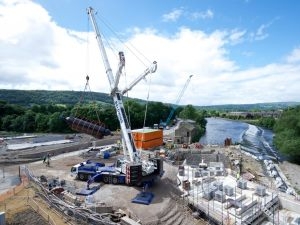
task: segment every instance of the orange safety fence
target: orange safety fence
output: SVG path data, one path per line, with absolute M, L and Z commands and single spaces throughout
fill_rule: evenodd
M 28 177 L 25 175 L 21 175 L 20 178 L 21 182 L 17 185 L 0 194 L 0 202 L 1 202 L 17 194 L 18 193 L 26 187 L 29 183 Z

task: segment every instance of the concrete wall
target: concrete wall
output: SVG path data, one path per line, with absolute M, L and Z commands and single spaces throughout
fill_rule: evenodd
M 188 127 L 187 127 L 183 125 L 176 129 L 175 132 L 175 138 L 174 143 L 181 144 L 185 143 L 187 144 L 191 144 L 191 141 L 193 137 L 194 137 L 196 133 L 196 129 L 193 125 L 189 124 Z
M 282 208 L 295 212 L 299 214 L 300 214 L 300 201 L 294 200 L 287 197 L 281 196 L 279 197 Z
M 93 143 L 90 140 L 89 142 L 79 143 L 65 144 L 57 146 L 49 146 L 49 148 L 45 150 L 39 150 L 37 147 L 35 152 L 31 151 L 26 153 L 25 152 L 18 155 L 19 158 L 27 159 L 29 158 L 30 159 L 34 158 L 38 159 L 42 158 L 45 154 L 50 153 L 54 155 L 56 155 L 79 150 L 85 149 L 92 146 Z M 117 136 L 112 138 L 106 139 L 101 139 L 96 141 L 96 146 L 115 144 L 120 138 L 121 137 Z

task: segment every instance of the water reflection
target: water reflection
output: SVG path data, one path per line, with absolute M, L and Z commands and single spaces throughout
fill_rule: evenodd
M 207 144 L 211 144 L 224 145 L 224 140 L 227 138 L 231 138 L 233 144 L 240 143 L 243 150 L 248 152 L 262 159 L 267 158 L 277 158 L 277 152 L 273 144 L 273 135 L 272 131 L 258 127 L 253 125 L 238 121 L 222 119 L 218 118 L 207 118 L 206 132 L 204 136 L 200 139 L 200 143 L 207 145 Z

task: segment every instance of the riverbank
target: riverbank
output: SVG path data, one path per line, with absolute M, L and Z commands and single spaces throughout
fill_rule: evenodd
M 294 164 L 287 161 L 283 161 L 283 162 L 279 164 L 279 166 L 289 182 L 290 182 L 291 186 L 294 188 L 298 195 L 300 195 L 300 178 L 299 180 L 300 172 L 300 165 Z
M 239 145 L 233 145 L 226 148 L 218 148 L 218 152 L 225 154 L 229 159 L 232 164 L 232 168 L 234 171 L 234 165 L 241 168 L 241 175 L 248 178 L 253 176 L 253 180 L 258 183 L 268 187 L 272 189 L 276 189 L 275 180 L 274 178 L 269 176 L 266 168 L 262 160 L 260 160 L 255 156 L 249 153 L 242 150 Z M 279 163 L 274 162 L 279 174 L 282 179 L 287 185 L 289 187 L 293 188 L 298 195 L 300 194 L 300 184 L 299 179 L 300 169 L 300 165 L 294 164 L 287 161 L 283 161 Z

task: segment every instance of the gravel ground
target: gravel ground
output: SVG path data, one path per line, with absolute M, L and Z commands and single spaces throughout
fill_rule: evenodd
M 164 163 L 165 173 L 161 180 L 157 181 L 155 185 L 147 191 L 153 192 L 155 196 L 151 205 L 144 205 L 131 203 L 131 199 L 142 190 L 139 188 L 120 185 L 107 185 L 101 184 L 101 188 L 93 195 L 96 202 L 103 202 L 115 208 L 120 208 L 126 210 L 139 219 L 144 224 L 150 225 L 159 224 L 175 224 L 175 219 L 178 225 L 184 225 L 203 224 L 199 221 L 195 221 L 192 217 L 190 212 L 178 202 L 179 191 L 176 187 L 176 181 L 177 167 L 172 166 L 168 163 Z M 70 170 L 71 166 L 88 159 L 96 160 L 93 154 L 78 155 L 78 152 L 57 155 L 51 159 L 50 167 L 46 167 L 41 161 L 27 164 L 30 170 L 37 176 L 44 175 L 48 177 L 56 177 L 68 181 L 74 189 L 79 189 L 85 187 L 87 183 L 75 180 L 70 175 Z M 264 175 L 264 170 L 260 162 L 249 156 L 243 155 L 243 167 L 245 171 L 255 173 L 259 182 L 269 185 L 270 179 Z M 300 172 L 300 166 L 286 162 L 282 162 L 279 166 L 294 188 L 299 192 L 300 188 L 299 176 Z M 19 165 L 3 166 L 3 176 L 0 180 L 0 190 L 4 190 L 3 185 L 11 182 L 9 177 L 17 177 Z M 226 154 L 236 156 L 241 153 L 233 149 L 226 149 Z M 112 163 L 114 159 L 110 159 L 104 163 Z M 8 186 L 16 184 L 13 183 Z
M 300 194 L 300 178 L 299 180 L 300 172 L 300 165 L 293 164 L 287 161 L 285 161 L 281 163 L 280 162 L 279 166 L 292 186 L 298 194 L 299 196 Z
M 139 187 L 131 187 L 123 185 L 116 185 L 102 184 L 99 190 L 93 195 L 95 202 L 105 203 L 107 206 L 111 206 L 116 209 L 121 209 L 130 213 L 134 218 L 138 218 L 143 224 L 169 224 L 167 223 L 161 223 L 161 218 L 170 211 L 170 207 L 180 195 L 180 193 L 176 187 L 176 180 L 177 168 L 164 162 L 164 167 L 165 173 L 162 178 L 155 183 L 154 186 L 147 189 L 154 194 L 154 197 L 151 204 L 147 205 L 132 203 L 131 200 L 143 190 Z M 69 182 L 74 189 L 80 189 L 86 187 L 86 182 L 78 181 L 71 177 L 69 172 L 72 165 L 74 165 L 87 159 L 88 158 L 77 155 L 67 156 L 62 155 L 51 160 L 50 167 L 46 167 L 42 162 L 37 162 L 28 164 L 29 169 L 34 172 L 35 176 L 39 177 L 43 175 L 47 177 L 58 177 L 59 179 L 63 179 Z M 191 214 L 187 213 L 187 209 L 181 208 L 177 210 L 173 213 L 185 215 L 180 224 L 185 225 L 192 225 L 196 223 Z M 107 161 L 101 160 L 107 164 L 111 163 L 113 159 Z M 98 186 L 98 183 L 93 184 Z M 94 157 L 94 161 L 96 161 Z

